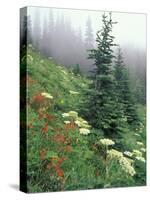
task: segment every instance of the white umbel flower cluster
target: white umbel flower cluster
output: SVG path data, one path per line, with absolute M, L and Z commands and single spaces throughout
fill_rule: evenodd
M 133 153 L 129 151 L 126 151 L 123 153 L 127 156 L 132 157 L 133 155 Z
M 134 176 L 136 174 L 135 170 L 131 164 L 130 160 L 125 157 L 122 157 L 119 161 L 119 163 L 123 170 L 128 174 L 132 176 Z
M 123 158 L 123 156 L 122 152 L 120 152 L 114 149 L 110 149 L 112 150 L 108 150 L 107 153 L 107 157 L 110 159 L 120 159 L 122 156 Z
M 142 156 L 142 152 L 138 151 L 140 150 L 134 149 L 133 151 L 133 155 L 134 157 L 138 156 L 136 157 L 141 157 Z
M 142 152 L 141 152 L 143 149 L 143 152 L 147 150 L 145 148 L 141 148 L 141 151 L 134 149 L 136 150 L 133 150 L 133 157 L 137 160 L 145 163 L 146 161 L 142 154 Z
M 137 144 L 137 145 L 141 146 L 145 145 L 143 143 L 138 141 Z
M 70 124 L 70 123 L 69 119 L 68 121 L 64 121 L 65 124 Z
M 99 144 L 106 146 L 114 145 L 115 143 L 113 140 L 104 138 L 105 139 L 100 139 L 99 142 Z
M 79 126 L 77 127 L 87 128 L 91 128 L 91 127 L 88 123 L 87 121 L 80 117 L 77 117 L 75 121 L 75 124 Z
M 143 152 L 146 152 L 146 149 L 144 148 L 139 149 Z
M 63 113 L 62 116 L 64 118 L 70 119 L 66 121 L 64 121 L 65 124 L 69 124 L 70 122 L 69 120 L 73 121 L 79 128 L 79 130 L 80 134 L 84 135 L 88 135 L 90 132 L 89 128 L 91 128 L 91 127 L 88 123 L 87 121 L 80 117 L 79 117 L 77 112 L 75 111 L 70 111 L 67 113 Z
M 140 161 L 145 163 L 146 161 L 144 157 L 139 157 L 137 156 L 134 158 Z
M 79 130 L 80 134 L 87 135 L 90 133 L 90 130 L 85 128 L 80 128 Z
M 74 91 L 70 90 L 69 92 L 70 94 L 75 95 L 79 94 L 79 92 Z
M 43 92 L 40 94 L 46 98 L 53 99 L 53 96 L 51 94 L 44 92 Z
M 132 176 L 134 176 L 136 172 L 135 171 L 135 170 L 131 164 L 132 164 L 133 160 L 127 158 L 123 156 L 123 153 L 118 151 L 114 149 L 110 149 L 112 150 L 108 150 L 107 153 L 107 158 L 110 159 L 114 159 L 118 161 L 123 171 L 124 171 L 128 174 Z
M 69 117 L 69 114 L 67 113 L 63 113 L 62 116 L 64 118 Z
M 79 117 L 78 116 L 78 113 L 75 111 L 69 111 L 68 113 L 70 117 L 75 118 Z

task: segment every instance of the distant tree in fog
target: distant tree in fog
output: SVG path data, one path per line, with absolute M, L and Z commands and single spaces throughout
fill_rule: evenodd
M 21 46 L 23 45 L 26 45 L 32 43 L 32 38 L 31 34 L 32 34 L 31 17 L 29 16 L 25 16 L 24 15 L 23 20 L 21 23 L 21 42 L 20 40 Z
M 122 112 L 125 116 L 129 124 L 134 124 L 138 122 L 138 117 L 136 111 L 135 102 L 133 98 L 133 96 L 131 92 L 129 75 L 128 71 L 124 63 L 121 49 L 119 46 L 117 54 L 115 61 L 114 67 L 115 71 L 116 86 L 116 90 L 119 102 L 121 103 Z
M 89 15 L 86 23 L 86 27 L 85 40 L 85 45 L 87 49 L 89 49 L 93 48 L 94 43 L 94 39 L 93 34 L 92 25 L 90 16 Z
M 49 29 L 48 22 L 46 18 L 45 19 L 43 25 L 43 30 L 40 45 L 40 49 L 42 53 L 43 54 L 48 57 L 50 53 L 50 44 L 49 39 L 50 41 Z
M 41 40 L 41 26 L 40 11 L 39 13 L 38 8 L 35 13 L 33 27 L 32 35 L 33 41 L 33 46 L 38 50 L 40 50 Z

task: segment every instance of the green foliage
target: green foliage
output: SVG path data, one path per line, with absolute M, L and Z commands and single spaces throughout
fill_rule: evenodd
M 80 69 L 80 65 L 78 64 L 76 64 L 73 69 L 73 73 L 76 75 L 81 75 L 82 74 Z
M 144 185 L 146 180 L 145 163 L 135 159 L 135 165 L 136 175 L 131 177 L 123 171 L 117 160 L 112 160 L 106 161 L 108 149 L 98 145 L 98 141 L 105 138 L 106 134 L 110 135 L 115 143 L 115 149 L 120 152 L 127 151 L 132 151 L 136 149 L 140 150 L 141 147 L 137 145 L 137 141 L 142 142 L 145 148 L 145 117 L 143 107 L 139 106 L 138 114 L 141 118 L 141 126 L 136 130 L 132 130 L 128 127 L 124 117 L 120 117 L 120 121 L 116 118 L 120 115 L 117 112 L 118 108 L 111 96 L 111 90 L 107 89 L 110 94 L 109 96 L 106 87 L 101 90 L 88 89 L 89 85 L 94 83 L 82 75 L 76 76 L 73 72 L 68 70 L 63 66 L 58 66 L 53 60 L 42 57 L 39 53 L 34 51 L 32 47 L 27 47 L 27 56 L 22 59 L 21 64 L 21 70 L 23 70 L 21 83 L 26 79 L 28 84 L 27 93 L 27 110 L 28 114 L 27 123 L 27 180 L 28 192 L 56 191 L 113 187 L 140 185 Z M 97 97 L 97 104 L 95 110 L 92 107 L 89 120 L 85 121 L 84 114 L 84 107 L 81 107 L 85 101 L 84 91 L 89 90 L 92 95 L 87 98 L 93 98 L 93 106 Z M 113 74 L 111 74 L 107 80 L 107 76 L 99 74 L 96 78 L 106 85 L 107 81 L 111 85 L 113 81 Z M 28 62 L 27 69 L 27 77 L 24 73 L 24 67 Z M 95 123 L 94 112 L 99 118 Z M 24 109 L 21 113 L 21 118 L 24 119 Z M 20 156 L 24 156 L 23 146 Z M 116 130 L 121 134 L 116 136 Z M 140 138 L 134 134 L 140 134 Z M 101 128 L 94 128 L 100 125 Z M 66 115 L 71 112 L 70 116 Z M 118 125 L 122 122 L 122 126 Z M 143 158 L 146 156 L 144 152 Z M 99 104 L 101 106 L 99 111 Z M 82 127 L 84 130 L 80 131 Z M 89 126 L 94 124 L 94 126 Z
M 110 136 L 117 134 L 117 130 L 118 126 L 123 123 L 123 113 L 120 107 L 120 103 L 118 100 L 115 89 L 116 85 L 116 81 L 114 75 L 112 67 L 112 60 L 114 57 L 112 47 L 117 45 L 113 43 L 114 37 L 112 34 L 112 28 L 114 23 L 111 18 L 111 12 L 109 16 L 103 15 L 103 26 L 101 30 L 97 32 L 97 40 L 96 38 L 97 45 L 97 49 L 90 50 L 89 57 L 91 59 L 93 59 L 96 67 L 95 73 L 93 77 L 93 81 L 90 86 L 86 92 L 86 99 L 84 108 L 82 112 L 94 127 L 103 130 L 105 135 Z
M 129 79 L 128 72 L 124 64 L 122 55 L 121 50 L 122 49 L 118 48 L 118 52 L 117 57 L 115 61 L 115 77 L 117 82 L 116 86 L 116 90 L 118 95 L 118 99 L 121 104 L 122 104 L 122 108 L 124 115 L 127 119 L 127 121 L 128 123 L 134 125 L 132 124 L 137 125 L 139 121 L 137 116 L 135 103 L 133 99 L 133 97 L 130 90 L 130 83 Z

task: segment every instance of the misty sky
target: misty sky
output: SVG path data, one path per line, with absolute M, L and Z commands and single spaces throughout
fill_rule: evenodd
M 115 42 L 121 46 L 125 47 L 132 46 L 133 48 L 145 50 L 146 46 L 146 14 L 124 13 L 116 12 L 112 12 L 112 20 L 118 22 L 118 23 L 114 25 L 113 32 L 114 37 L 115 35 Z M 81 28 L 83 38 L 85 35 L 86 22 L 88 17 L 89 15 L 91 19 L 93 32 L 94 36 L 95 36 L 97 31 L 100 30 L 102 24 L 101 20 L 102 18 L 101 17 L 104 12 L 102 11 L 91 11 L 85 10 L 63 9 L 59 9 L 53 8 L 53 12 L 54 20 L 56 20 L 58 15 L 64 15 L 65 19 L 70 20 L 72 27 L 77 31 Z M 49 10 L 52 8 L 37 7 L 29 7 L 28 10 L 28 15 L 30 15 L 33 22 L 34 24 L 35 17 L 34 19 L 35 13 L 36 11 L 40 12 L 41 20 L 39 23 L 42 27 L 43 20 L 48 16 Z

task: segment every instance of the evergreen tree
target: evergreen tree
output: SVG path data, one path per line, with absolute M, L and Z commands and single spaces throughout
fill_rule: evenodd
M 138 118 L 137 116 L 135 103 L 132 96 L 130 89 L 130 82 L 129 78 L 128 71 L 124 64 L 122 55 L 121 48 L 118 48 L 118 53 L 115 62 L 115 77 L 117 82 L 116 87 L 116 88 L 118 95 L 118 99 L 119 101 L 122 105 L 123 112 L 125 117 L 126 117 L 128 123 L 131 124 L 135 123 L 134 124 L 138 122 Z
M 78 64 L 76 64 L 73 69 L 73 73 L 76 75 L 81 75 L 82 74 L 80 69 L 80 65 Z
M 113 43 L 114 37 L 113 35 L 112 37 L 112 31 L 113 25 L 117 22 L 113 22 L 111 18 L 111 12 L 108 17 L 106 14 L 103 14 L 102 19 L 103 25 L 101 30 L 97 32 L 97 36 L 96 40 L 97 44 L 97 48 L 95 49 L 90 50 L 89 58 L 94 60 L 94 63 L 96 67 L 94 70 L 94 74 L 93 78 L 92 83 L 90 86 L 90 88 L 87 92 L 87 98 L 85 107 L 84 112 L 86 116 L 90 122 L 94 127 L 102 129 L 106 135 L 111 135 L 115 133 L 116 133 L 116 129 L 120 122 L 123 113 L 120 111 L 115 90 L 115 86 L 116 82 L 115 81 L 114 72 L 112 66 L 112 59 L 114 58 L 113 53 L 112 47 L 117 45 Z
M 35 17 L 33 25 L 33 37 L 32 35 L 33 39 L 33 46 L 38 50 L 42 50 L 40 49 L 41 47 L 41 25 L 40 27 L 41 20 L 40 15 L 40 11 L 37 9 L 35 13 Z
M 55 37 L 54 32 L 54 26 L 55 26 L 54 22 L 53 9 L 50 9 L 48 16 L 48 28 L 47 32 L 48 30 L 47 36 L 48 34 L 48 41 L 47 41 L 49 44 L 48 50 L 49 52 L 49 56 L 52 56 L 53 58 L 53 49 L 55 45 L 54 40 Z
M 86 28 L 85 39 L 85 43 L 86 49 L 90 49 L 93 48 L 94 40 L 92 26 L 90 17 L 89 15 L 86 23 Z
M 32 30 L 31 23 L 31 17 L 29 16 L 24 16 L 23 20 L 23 24 L 21 32 L 21 46 L 24 45 L 26 45 L 32 43 L 32 36 L 31 35 L 32 31 L 30 30 Z
M 45 18 L 44 21 L 43 26 L 43 30 L 42 34 L 40 47 L 41 51 L 44 55 L 48 57 L 50 53 L 50 51 L 49 46 L 50 48 L 49 39 L 50 39 L 49 36 L 50 38 L 49 34 L 49 30 L 47 18 Z

